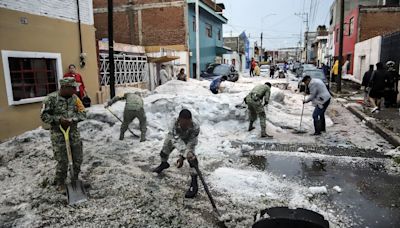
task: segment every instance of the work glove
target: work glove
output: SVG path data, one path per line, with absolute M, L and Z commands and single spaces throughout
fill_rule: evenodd
M 190 167 L 196 167 L 198 166 L 198 162 L 197 158 L 193 152 L 188 152 L 187 154 L 187 158 L 190 165 Z
M 185 159 L 182 155 L 179 155 L 179 157 L 176 163 L 177 168 L 181 168 L 183 165 L 183 163 Z

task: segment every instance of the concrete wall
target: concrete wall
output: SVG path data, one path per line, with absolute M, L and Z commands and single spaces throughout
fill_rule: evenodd
M 374 65 L 380 61 L 381 47 L 382 36 L 378 36 L 362 42 L 360 42 L 355 45 L 354 60 L 354 71 L 353 75 L 355 80 L 356 81 L 361 83 L 364 73 L 369 69 L 369 65 Z
M 68 65 L 72 63 L 79 66 L 79 53 L 80 55 L 78 32 L 78 25 L 74 22 L 35 15 L 8 9 L 0 8 L 0 50 L 60 53 L 62 62 L 62 72 L 66 72 Z M 0 124 L 1 128 L 0 135 L 0 140 L 17 135 L 27 130 L 33 129 L 39 126 L 41 122 L 39 117 L 41 102 L 37 103 L 9 106 L 7 98 L 4 71 L 1 56 L 0 59 Z M 82 24 L 82 31 L 83 52 L 87 53 L 86 66 L 83 70 L 78 67 L 78 71 L 82 74 L 87 90 L 94 103 L 95 101 L 96 93 L 99 88 L 97 58 L 95 40 L 95 30 L 93 26 Z M 20 24 L 20 18 L 26 18 L 27 24 Z M 62 78 L 62 75 L 57 76 Z

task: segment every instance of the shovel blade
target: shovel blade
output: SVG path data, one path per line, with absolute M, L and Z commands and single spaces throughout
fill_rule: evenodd
M 88 200 L 83 184 L 80 180 L 78 180 L 71 183 L 66 184 L 67 197 L 68 205 L 73 205 L 85 202 Z

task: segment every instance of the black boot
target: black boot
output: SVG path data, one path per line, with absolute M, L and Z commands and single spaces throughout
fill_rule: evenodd
M 251 121 L 250 121 L 248 129 L 248 131 L 252 131 L 252 130 L 256 128 L 253 126 L 253 124 L 255 122 Z
M 154 169 L 153 168 L 153 172 L 155 172 L 159 174 L 165 169 L 168 169 L 170 166 L 171 165 L 167 162 L 161 162 L 161 164 L 157 167 Z
M 314 125 L 315 133 L 312 135 L 321 135 L 321 121 L 319 120 L 315 120 L 314 118 Z
M 185 195 L 185 198 L 193 198 L 197 195 L 198 191 L 198 184 L 197 175 L 193 175 L 192 174 L 191 179 L 192 177 L 191 184 Z
M 320 122 L 321 132 L 326 132 L 326 125 L 325 118 L 321 118 Z

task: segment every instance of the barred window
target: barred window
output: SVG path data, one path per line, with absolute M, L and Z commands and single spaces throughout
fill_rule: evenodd
M 7 94 L 9 105 L 14 105 L 37 102 L 42 101 L 46 95 L 57 90 L 58 88 L 58 75 L 62 75 L 61 64 L 61 59 L 60 54 L 54 53 L 42 53 L 11 51 L 2 51 L 4 71 L 6 82 Z

